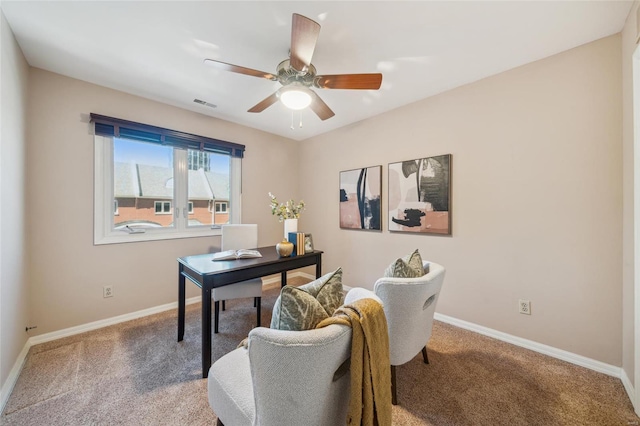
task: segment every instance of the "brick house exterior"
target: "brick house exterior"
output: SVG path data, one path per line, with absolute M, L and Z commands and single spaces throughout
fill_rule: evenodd
M 114 227 L 118 229 L 126 225 L 144 227 L 170 226 L 173 222 L 174 215 L 173 196 L 173 170 L 168 167 L 153 166 L 140 164 L 116 162 L 115 167 L 114 202 Z M 228 175 L 205 170 L 201 168 L 197 170 L 188 170 L 189 206 L 189 226 L 199 225 L 223 224 L 229 221 L 229 180 Z

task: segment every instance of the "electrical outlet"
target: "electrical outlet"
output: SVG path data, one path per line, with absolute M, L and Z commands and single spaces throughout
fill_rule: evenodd
M 530 301 L 526 300 L 521 300 L 520 298 L 519 303 L 519 313 L 529 315 L 531 315 L 531 308 Z
M 107 286 L 104 286 L 103 289 L 103 298 L 113 297 L 113 289 L 111 285 Z

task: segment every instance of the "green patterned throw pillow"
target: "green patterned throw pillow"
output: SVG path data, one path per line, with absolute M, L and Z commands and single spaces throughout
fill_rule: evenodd
M 422 259 L 417 248 L 414 252 L 402 258 L 398 259 L 388 266 L 384 273 L 384 277 L 405 278 L 414 278 L 423 276 L 424 272 Z
M 336 271 L 327 274 L 314 281 L 298 287 L 288 286 L 283 287 L 279 296 L 274 305 L 271 323 L 271 329 L 302 331 L 315 328 L 322 320 L 331 316 L 335 310 L 343 304 L 344 296 L 342 285 L 342 271 L 339 267 Z

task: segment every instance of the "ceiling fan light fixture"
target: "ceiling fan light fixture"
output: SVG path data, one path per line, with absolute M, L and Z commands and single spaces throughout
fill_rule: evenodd
M 295 85 L 282 88 L 280 91 L 279 96 L 280 101 L 288 108 L 294 110 L 301 110 L 309 106 L 312 100 L 312 93 L 307 87 Z

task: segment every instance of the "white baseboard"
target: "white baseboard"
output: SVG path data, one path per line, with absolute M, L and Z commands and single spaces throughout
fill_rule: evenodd
M 621 379 L 625 389 L 631 401 L 635 401 L 635 390 L 626 374 L 622 368 L 614 366 L 576 354 L 512 335 L 462 320 L 436 313 L 434 318 L 440 321 L 521 347 L 525 348 L 593 370 Z M 2 413 L 23 367 L 30 347 L 37 344 L 47 342 L 101 328 L 177 308 L 177 302 L 170 303 L 118 316 L 32 337 L 26 342 L 6 380 L 0 389 L 0 414 Z M 268 288 L 280 283 L 280 277 L 263 279 L 263 287 Z M 294 272 L 290 277 L 303 277 L 314 281 L 315 275 L 302 272 Z M 200 303 L 201 296 L 186 299 L 186 304 Z M 344 289 L 348 291 L 352 288 L 344 285 Z
M 297 272 L 293 275 L 296 276 L 306 278 L 312 280 L 316 280 L 316 276 L 308 273 L 302 272 Z
M 262 279 L 263 283 L 263 290 L 268 289 L 270 289 L 280 285 L 281 279 L 279 275 L 278 276 L 274 276 L 269 278 L 264 278 Z M 293 274 L 290 276 L 293 277 Z M 290 277 L 288 274 L 288 278 Z
M 136 319 L 177 308 L 179 304 L 176 302 L 170 303 L 150 308 L 97 321 L 92 322 L 78 326 L 73 327 L 32 337 L 29 340 L 29 344 L 34 345 L 39 344 L 82 333 Z M 186 299 L 186 305 L 201 302 L 201 296 Z
M 621 380 L 625 389 L 626 392 L 633 404 L 634 403 L 636 394 L 634 386 L 632 385 L 630 380 L 625 370 L 621 368 Z M 640 411 L 636 409 L 636 412 Z
M 263 278 L 263 289 L 270 289 L 275 287 L 280 286 L 281 280 L 279 275 L 268 278 Z M 299 277 L 306 278 L 310 280 L 314 280 L 316 279 L 315 275 L 309 274 L 304 272 L 296 271 L 287 275 L 287 278 L 294 278 Z
M 0 389 L 0 416 L 3 411 L 21 371 L 30 347 L 39 344 L 86 332 L 151 315 L 173 309 L 177 309 L 178 303 L 176 302 L 170 303 L 158 306 L 89 323 L 31 337 L 25 344 L 23 349 L 16 360 L 12 369 L 5 382 Z M 271 278 L 263 279 L 263 287 L 267 288 L 271 287 L 275 284 L 280 285 L 280 275 Z M 302 272 L 295 272 L 288 275 L 288 277 L 303 277 L 314 280 L 316 276 Z M 201 302 L 201 296 L 186 299 L 187 305 Z
M 23 367 L 29 350 L 31 345 L 28 339 L 9 373 L 7 378 L 0 389 L 0 416 L 4 411 L 6 405 L 16 383 L 20 373 Z
M 166 304 L 130 313 L 69 328 L 36 336 L 30 337 L 25 344 L 6 380 L 0 389 L 0 415 L 2 414 L 11 393 L 16 383 L 25 361 L 30 348 L 35 345 L 82 333 L 85 332 L 136 319 L 177 308 L 178 303 L 176 302 Z M 186 305 L 201 302 L 201 296 L 186 299 Z
M 472 323 L 447 316 L 442 314 L 436 313 L 434 318 L 437 320 L 499 340 L 562 360 L 577 365 L 621 379 L 622 373 L 621 368 L 563 350 L 512 335 Z
M 179 304 L 176 302 L 170 303 L 138 311 L 85 324 L 61 330 L 32 337 L 29 340 L 30 346 L 62 338 L 105 327 L 155 314 L 177 308 Z M 263 287 L 267 288 L 275 283 L 280 283 L 280 276 L 263 279 Z M 315 279 L 315 276 L 301 272 L 295 272 L 287 276 L 291 278 L 296 277 L 302 277 Z M 201 296 L 191 297 L 185 300 L 187 305 L 201 302 Z

